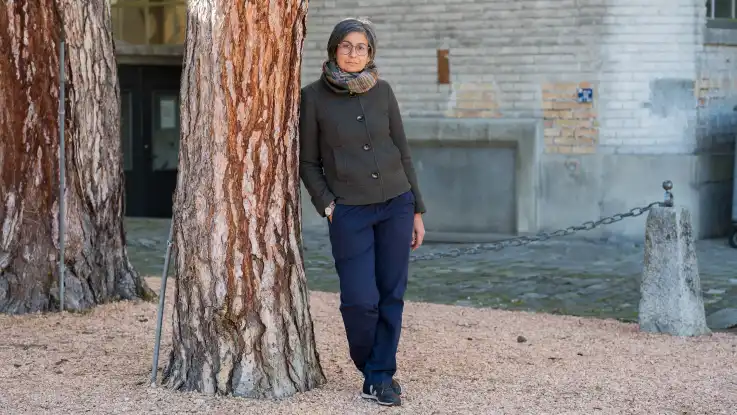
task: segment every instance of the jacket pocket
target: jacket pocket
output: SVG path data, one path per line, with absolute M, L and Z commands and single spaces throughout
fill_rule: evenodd
M 383 146 L 384 167 L 388 172 L 396 173 L 400 172 L 404 173 L 404 167 L 402 163 L 401 153 L 397 147 L 392 143 L 388 143 Z
M 349 174 L 347 164 L 347 156 L 345 153 L 345 149 L 341 147 L 335 147 L 332 152 L 333 154 L 333 160 L 334 164 L 335 176 L 339 181 L 348 182 L 348 178 Z

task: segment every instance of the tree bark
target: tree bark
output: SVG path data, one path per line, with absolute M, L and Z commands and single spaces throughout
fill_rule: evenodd
M 2 173 L 0 180 L 0 312 L 15 314 L 59 310 L 58 262 L 59 258 L 59 161 L 59 41 L 63 28 L 66 34 L 65 82 L 67 94 L 65 105 L 66 209 L 65 310 L 81 310 L 116 299 L 153 298 L 153 293 L 132 267 L 127 256 L 122 220 L 123 202 L 123 183 L 119 126 L 119 91 L 109 8 L 106 0 L 40 0 L 36 1 L 6 0 L 0 8 L 0 153 Z
M 300 201 L 298 166 L 298 122 L 301 56 L 305 33 L 306 0 L 190 0 L 181 94 L 182 110 L 180 158 L 175 207 L 176 280 L 173 326 L 173 349 L 162 380 L 173 389 L 261 398 L 281 398 L 319 386 L 325 382 L 315 343 L 302 255 Z

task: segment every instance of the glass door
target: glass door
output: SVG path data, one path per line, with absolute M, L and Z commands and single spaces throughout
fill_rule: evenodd
M 121 90 L 121 141 L 126 182 L 126 216 L 171 217 L 173 198 L 176 185 L 179 145 L 179 86 L 181 67 L 176 66 L 126 65 L 119 65 L 119 75 Z
M 152 142 L 152 171 L 156 172 L 167 171 L 177 171 L 178 161 L 180 124 L 179 113 L 179 98 L 178 93 L 166 92 L 157 91 L 153 93 L 153 105 Z
M 148 106 L 144 115 L 144 129 L 147 133 L 146 141 L 147 149 L 147 214 L 151 217 L 171 217 L 177 176 L 180 133 L 180 115 L 179 98 L 181 67 L 167 66 L 146 67 L 143 85 Z

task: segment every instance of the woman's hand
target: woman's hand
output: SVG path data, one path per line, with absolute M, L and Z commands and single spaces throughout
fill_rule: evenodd
M 413 250 L 417 249 L 423 242 L 425 234 L 425 230 L 423 221 L 422 216 L 419 212 L 414 215 L 414 224 L 412 244 L 411 246 Z

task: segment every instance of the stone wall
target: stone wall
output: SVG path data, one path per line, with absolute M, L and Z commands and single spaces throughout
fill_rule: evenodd
M 707 29 L 705 40 L 705 45 L 701 60 L 700 76 L 696 85 L 698 104 L 699 127 L 697 134 L 700 149 L 704 151 L 733 151 L 735 133 L 737 132 L 737 71 L 737 29 Z
M 375 23 L 379 40 L 377 62 L 384 77 L 394 85 L 405 116 L 549 118 L 545 112 L 551 91 L 574 99 L 578 85 L 594 86 L 595 104 L 580 123 L 588 127 L 600 117 L 601 145 L 613 151 L 642 152 L 681 152 L 693 149 L 693 136 L 685 124 L 694 116 L 689 95 L 697 72 L 697 56 L 702 45 L 701 33 L 694 28 L 704 23 L 702 0 L 651 0 L 646 7 L 629 0 L 572 0 L 466 1 L 440 0 L 430 3 L 424 0 L 389 1 L 313 0 L 310 5 L 303 74 L 306 81 L 318 77 L 327 38 L 334 24 L 345 16 L 366 16 Z M 451 85 L 437 85 L 437 50 L 449 50 Z M 570 152 L 568 148 L 549 142 L 553 152 Z M 559 119 L 574 125 L 564 112 Z
M 737 213 L 733 206 L 737 204 L 737 194 L 733 193 L 735 138 L 737 131 L 737 26 L 729 29 L 709 28 L 704 33 L 705 46 L 700 61 L 700 75 L 696 82 L 698 125 L 696 134 L 699 154 L 712 154 L 713 163 L 709 174 L 705 174 L 702 186 L 703 190 L 700 202 L 704 213 L 698 219 L 699 225 L 711 234 L 722 234 L 728 226 L 708 220 L 709 217 L 726 218 L 731 219 L 737 217 Z
M 598 55 L 595 50 L 598 28 L 607 9 L 602 0 L 595 5 L 576 7 L 580 1 L 571 0 L 541 1 L 443 1 L 407 0 L 403 2 L 380 0 L 362 2 L 347 0 L 312 0 L 310 10 L 303 74 L 307 80 L 318 76 L 327 38 L 334 24 L 342 18 L 352 16 L 366 16 L 375 23 L 379 40 L 377 63 L 383 76 L 394 85 L 405 116 L 434 117 L 507 117 L 524 118 L 542 115 L 542 84 L 551 82 L 580 80 L 582 73 L 596 71 L 592 66 Z M 451 84 L 439 85 L 437 81 L 437 50 L 448 50 Z
M 558 228 L 632 209 L 662 198 L 661 181 L 674 180 L 677 201 L 693 211 L 695 231 L 700 238 L 727 232 L 728 222 L 723 201 L 731 195 L 732 155 L 726 143 L 718 156 L 712 141 L 729 142 L 729 131 L 735 118 L 727 113 L 725 99 L 716 107 L 714 81 L 724 76 L 703 77 L 705 70 L 732 71 L 724 57 L 734 51 L 707 46 L 704 53 L 705 9 L 703 0 L 649 0 L 645 6 L 634 0 L 465 0 L 407 0 L 400 2 L 389 0 L 311 0 L 302 73 L 304 84 L 318 78 L 328 36 L 334 24 L 344 17 L 361 16 L 373 20 L 379 40 L 377 62 L 383 76 L 394 86 L 404 117 L 421 121 L 444 117 L 476 124 L 481 119 L 493 129 L 494 120 L 505 121 L 518 119 L 540 124 L 536 134 L 520 138 L 533 152 L 533 157 L 516 156 L 517 163 L 537 163 L 535 169 L 519 165 L 511 173 L 535 190 L 533 200 L 526 200 L 536 212 L 521 233 Z M 645 218 L 627 220 L 590 235 L 642 238 Z M 447 51 L 451 83 L 438 83 L 438 51 Z M 578 88 L 592 88 L 594 102 L 578 103 Z M 535 177 L 519 176 L 519 170 L 537 172 Z M 456 181 L 471 181 L 458 170 Z M 429 205 L 428 220 L 432 221 L 433 209 Z M 440 184 L 421 182 L 423 188 Z M 425 162 L 426 170 L 434 167 Z

